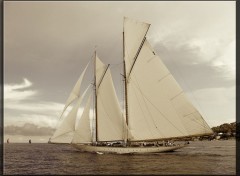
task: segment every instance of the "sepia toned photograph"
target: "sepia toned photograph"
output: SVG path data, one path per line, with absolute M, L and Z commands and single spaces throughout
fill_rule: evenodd
M 236 139 L 237 135 L 236 110 L 236 1 L 231 1 L 3 1 L 3 71 L 4 79 L 3 94 L 4 98 L 3 175 L 132 175 L 194 175 L 236 175 Z

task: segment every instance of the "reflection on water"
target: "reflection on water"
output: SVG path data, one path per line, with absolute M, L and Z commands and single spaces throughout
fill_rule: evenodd
M 80 152 L 68 145 L 38 144 L 14 144 L 12 143 L 4 145 L 4 174 L 83 174 L 158 174 L 162 175 L 167 174 L 236 174 L 236 144 L 235 140 L 227 140 L 225 141 L 199 141 L 191 142 L 189 146 L 170 153 L 165 153 L 137 155 L 125 155 L 105 154 L 101 155 L 89 153 L 84 153 Z

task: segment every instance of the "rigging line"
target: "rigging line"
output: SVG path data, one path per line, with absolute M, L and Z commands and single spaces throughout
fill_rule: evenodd
M 106 73 L 108 69 L 110 64 L 108 64 L 101 78 L 97 88 L 99 89 L 100 86 Z
M 146 99 L 147 100 L 152 104 L 152 105 L 164 118 L 174 127 L 175 127 L 180 133 L 185 134 L 180 130 L 167 118 L 155 105 L 147 98 L 145 94 L 144 95 L 140 88 L 139 87 L 139 90 Z
M 136 91 L 134 91 L 135 96 L 138 102 L 140 109 L 141 110 L 144 117 L 144 119 L 147 123 L 148 129 L 147 127 L 148 130 L 151 134 L 153 137 L 153 134 L 151 130 L 150 131 L 151 128 L 148 121 L 147 120 L 146 116 L 142 108 L 139 100 L 137 94 L 136 96 Z
M 149 109 L 149 108 L 146 101 L 142 95 L 143 98 L 142 98 L 145 104 L 145 108 L 146 107 L 148 112 L 149 112 L 151 119 L 155 127 L 158 131 L 159 132 L 155 134 L 159 134 L 163 136 L 164 137 L 166 136 L 164 135 L 163 135 L 162 131 L 158 128 L 154 119 L 153 120 L 153 116 Z M 136 85 L 139 91 L 140 89 L 140 87 L 135 74 L 133 74 L 134 77 L 136 81 L 136 82 L 135 84 L 133 80 L 134 85 Z M 142 94 L 142 93 L 140 90 L 139 92 Z

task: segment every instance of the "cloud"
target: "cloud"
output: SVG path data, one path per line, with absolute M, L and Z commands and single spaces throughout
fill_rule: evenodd
M 25 78 L 24 78 L 23 82 L 19 84 L 8 84 L 4 85 L 4 108 L 8 110 L 13 110 L 23 112 L 31 112 L 47 114 L 56 115 L 55 111 L 56 112 L 60 112 L 63 109 L 64 105 L 60 103 L 44 101 L 38 101 L 36 98 L 37 94 L 38 96 L 38 91 L 36 90 L 31 90 L 32 86 L 32 82 Z M 28 89 L 28 90 L 25 89 L 29 88 Z
M 10 94 L 6 100 L 5 98 L 5 105 L 4 118 L 5 128 L 7 128 L 7 132 L 11 135 L 15 133 L 20 135 L 19 129 L 22 135 L 32 135 L 31 131 L 33 127 L 37 127 L 38 132 L 33 135 L 41 135 L 40 132 L 42 129 L 47 128 L 55 129 L 61 122 L 59 118 L 64 106 L 64 104 L 54 102 L 44 101 L 39 101 L 36 97 L 37 93 L 33 95 L 23 96 L 16 101 L 12 93 L 16 94 L 20 94 L 22 92 L 19 90 L 23 90 L 27 88 L 32 88 L 32 83 L 28 79 L 24 79 L 24 80 L 21 84 L 17 84 L 5 85 L 6 89 L 6 92 Z M 63 120 L 73 107 L 72 103 L 66 110 L 61 120 Z M 77 123 L 83 111 L 83 107 L 80 107 L 78 112 Z M 31 90 L 34 92 L 38 92 L 39 91 Z M 24 129 L 23 130 L 22 133 L 20 129 Z M 27 125 L 31 123 L 31 126 Z
M 36 125 L 40 127 L 49 127 L 54 128 L 56 125 L 63 108 L 64 104 L 54 102 L 44 101 L 40 101 L 37 99 L 38 91 L 36 90 L 32 90 L 33 83 L 26 78 L 24 78 L 22 83 L 18 84 L 8 84 L 4 85 L 4 120 L 5 126 L 8 126 L 14 124 L 18 126 L 29 123 Z M 69 112 L 72 107 L 71 105 L 66 112 Z
M 50 127 L 38 127 L 37 125 L 29 123 L 27 123 L 22 126 L 22 127 L 12 125 L 10 126 L 5 126 L 4 131 L 5 134 L 8 135 L 17 135 L 30 136 L 28 135 L 35 136 L 47 136 L 52 135 L 55 129 Z
M 8 113 L 10 114 L 6 114 L 7 118 L 5 118 L 5 126 L 8 126 L 12 124 L 15 124 L 15 126 L 19 126 L 20 127 L 27 123 L 30 123 L 38 126 L 39 127 L 47 127 L 56 128 L 57 123 L 60 117 L 49 114 L 50 115 L 46 115 L 39 113 L 19 113 L 16 115 L 17 114 Z
M 32 86 L 32 81 L 31 83 L 28 79 L 24 78 L 22 83 L 20 84 L 8 84 L 4 85 L 4 101 L 12 101 L 16 102 L 18 101 L 32 98 L 35 94 L 36 96 L 37 91 L 31 90 L 23 90 Z
M 50 113 L 56 115 L 59 113 L 60 115 L 60 111 L 63 110 L 64 104 L 52 102 L 43 102 L 39 101 L 41 102 L 35 102 L 31 103 L 27 102 L 21 102 L 21 104 L 12 102 L 6 102 L 4 108 L 8 109 L 17 110 L 24 112 L 24 111 L 33 112 L 40 112 L 44 114 L 48 114 Z

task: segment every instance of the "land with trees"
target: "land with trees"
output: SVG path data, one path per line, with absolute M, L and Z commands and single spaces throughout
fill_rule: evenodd
M 239 132 L 237 132 L 237 128 L 239 131 L 240 124 L 235 122 L 231 122 L 233 123 L 225 123 L 215 127 L 212 127 L 212 129 L 214 133 L 213 135 L 207 136 L 203 136 L 199 138 L 199 140 L 203 140 L 206 139 L 210 140 L 219 139 L 217 140 L 222 139 L 226 140 L 228 139 L 239 138 Z

